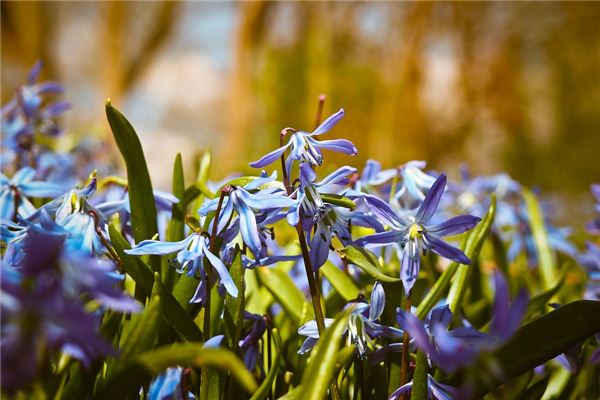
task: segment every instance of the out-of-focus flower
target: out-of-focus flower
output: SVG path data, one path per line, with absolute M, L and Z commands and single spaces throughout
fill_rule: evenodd
M 15 97 L 1 109 L 1 126 L 3 134 L 2 143 L 3 163 L 16 160 L 17 168 L 33 163 L 36 155 L 32 151 L 34 147 L 36 134 L 54 137 L 60 135 L 61 131 L 54 119 L 71 106 L 65 101 L 58 101 L 50 103 L 45 102 L 45 96 L 49 94 L 57 94 L 62 93 L 62 86 L 54 82 L 44 82 L 36 84 L 42 65 L 39 61 L 29 73 L 27 84 L 20 87 Z
M 357 148 L 349 141 L 345 139 L 325 140 L 317 140 L 315 137 L 327 132 L 335 126 L 341 119 L 344 115 L 344 110 L 340 109 L 337 113 L 333 114 L 317 127 L 313 132 L 297 131 L 291 128 L 287 128 L 282 131 L 282 135 L 290 131 L 290 138 L 287 144 L 269 153 L 258 160 L 249 164 L 255 168 L 261 168 L 271 164 L 280 158 L 289 147 L 291 152 L 286 159 L 286 169 L 289 175 L 293 161 L 304 161 L 313 166 L 321 166 L 323 159 L 322 150 L 327 150 L 339 152 L 350 155 L 354 155 L 358 154 Z
M 17 269 L 3 262 L 0 278 L 2 293 L 1 356 L 3 389 L 10 393 L 29 383 L 36 376 L 44 350 L 61 351 L 87 365 L 99 356 L 112 353 L 112 347 L 97 334 L 100 313 L 87 313 L 82 297 L 95 300 L 104 307 L 123 312 L 137 312 L 141 306 L 114 285 L 123 278 L 115 274 L 114 267 L 111 263 L 91 258 L 86 255 L 63 251 L 65 235 L 49 235 L 29 230 L 25 240 L 23 261 Z
M 423 201 L 416 214 L 402 215 L 397 212 L 386 203 L 374 197 L 366 197 L 365 200 L 375 215 L 391 228 L 387 231 L 367 236 L 356 241 L 357 244 L 372 247 L 385 246 L 391 244 L 395 244 L 401 264 L 400 276 L 407 294 L 411 291 L 419 272 L 421 254 L 429 250 L 445 258 L 464 264 L 470 264 L 470 260 L 461 250 L 450 245 L 441 240 L 440 237 L 459 234 L 471 229 L 479 222 L 480 218 L 470 215 L 458 216 L 432 226 L 430 222 L 438 206 L 446 185 L 446 176 L 443 174 L 438 177 Z
M 65 192 L 59 185 L 46 182 L 33 180 L 36 173 L 34 169 L 26 167 L 16 172 L 12 179 L 7 178 L 4 174 L 0 173 L 0 220 L 9 220 L 19 216 L 25 218 L 29 217 L 36 210 L 27 197 L 41 198 L 48 197 L 53 198 Z
M 448 305 L 433 309 L 430 318 L 424 323 L 410 313 L 398 308 L 396 312 L 397 322 L 401 329 L 408 331 L 415 342 L 416 346 L 427 354 L 431 361 L 447 372 L 451 373 L 460 367 L 469 364 L 478 355 L 482 348 L 490 346 L 493 342 L 493 338 L 470 327 L 459 327 L 449 331 L 449 326 L 452 319 L 452 313 Z
M 182 387 L 182 382 L 184 379 L 185 370 L 180 367 L 173 367 L 168 369 L 152 381 L 148 390 L 148 400 L 191 400 L 196 398 L 190 391 L 186 390 L 185 393 Z
M 586 224 L 586 228 L 589 233 L 596 235 L 600 235 L 600 216 L 597 217 L 590 221 Z M 600 214 L 600 184 L 591 184 L 591 193 L 595 196 L 597 204 L 595 206 L 595 211 Z

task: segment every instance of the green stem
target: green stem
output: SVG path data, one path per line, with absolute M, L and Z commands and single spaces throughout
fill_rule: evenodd
M 407 330 L 404 331 L 403 342 L 402 355 L 400 375 L 400 386 L 404 385 L 408 380 L 408 370 L 409 348 L 409 340 L 410 338 Z M 406 302 L 405 309 L 409 313 L 411 309 L 411 297 L 409 293 L 406 298 Z M 403 396 L 402 399 L 406 399 L 406 396 Z
M 204 306 L 203 327 L 204 342 L 210 340 L 210 328 L 211 292 L 212 266 L 210 262 L 205 262 L 206 284 L 206 292 L 207 290 L 206 301 Z M 231 190 L 231 187 L 227 186 L 222 189 L 213 221 L 213 226 L 210 241 L 210 251 L 214 254 L 216 251 L 216 237 L 218 233 L 218 228 L 219 218 L 224 198 Z M 201 368 L 201 377 L 200 398 L 203 400 L 208 400 L 209 391 L 208 393 L 209 386 L 209 368 Z

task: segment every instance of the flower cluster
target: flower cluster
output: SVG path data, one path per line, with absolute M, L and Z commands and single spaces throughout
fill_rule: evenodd
M 27 83 L 2 111 L 3 147 L 0 181 L 2 394 L 30 396 L 45 391 L 45 396 L 140 398 L 207 398 L 217 387 L 225 398 L 272 397 L 292 393 L 325 395 L 327 389 L 332 398 L 399 398 L 411 391 L 439 399 L 493 395 L 499 384 L 513 385 L 515 376 L 530 371 L 538 375 L 533 385 L 550 380 L 561 366 L 553 360 L 567 360 L 572 374 L 600 360 L 598 325 L 590 316 L 597 315 L 600 296 L 600 250 L 596 238 L 588 241 L 584 252 L 569 240 L 569 230 L 552 225 L 552 212 L 532 192 L 504 174 L 472 178 L 465 168 L 459 182 L 429 169 L 424 161 L 411 161 L 387 170 L 377 161 L 369 159 L 362 170 L 348 165 L 333 169 L 324 161 L 328 150 L 354 157 L 359 150 L 347 139 L 321 139 L 344 119 L 343 108 L 309 132 L 286 127 L 279 136 L 279 146 L 249 166 L 261 169 L 259 174 L 209 181 L 205 156 L 196 181 L 186 187 L 181 165 L 176 164 L 173 193 L 152 189 L 142 151 L 126 118 L 107 104 L 110 125 L 126 159 L 128 180 L 101 172 L 111 169 L 91 159 L 74 169 L 73 155 L 53 151 L 50 139 L 61 132 L 56 119 L 67 107 L 65 102 L 48 102 L 46 97 L 63 91 L 57 83 L 36 83 L 41 65 L 35 65 Z M 542 344 L 514 367 L 505 361 L 526 345 L 538 341 Z M 598 217 L 586 225 L 591 236 L 600 233 Z M 541 326 L 560 330 L 560 341 L 539 330 Z M 600 202 L 600 186 L 592 185 L 592 192 Z

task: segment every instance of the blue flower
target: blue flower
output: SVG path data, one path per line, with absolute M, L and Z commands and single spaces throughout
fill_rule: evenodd
M 189 390 L 184 396 L 182 388 L 182 382 L 185 378 L 186 371 L 180 367 L 173 367 L 168 369 L 152 381 L 148 390 L 148 400 L 191 400 L 196 398 Z
M 379 337 L 385 337 L 398 339 L 403 337 L 404 332 L 396 328 L 382 325 L 377 322 L 383 312 L 385 305 L 385 293 L 382 285 L 378 282 L 376 282 L 371 293 L 370 305 L 363 301 L 355 301 L 349 302 L 344 309 L 351 307 L 352 309 L 348 324 L 343 333 L 347 333 L 347 345 L 355 344 L 359 358 L 364 358 L 369 348 L 373 349 L 375 347 L 372 339 Z M 298 329 L 299 334 L 307 337 L 300 349 L 298 353 L 303 354 L 311 350 L 317 342 L 319 338 L 319 334 L 315 320 L 311 320 Z M 334 319 L 325 318 L 325 325 L 328 326 L 332 324 Z
M 38 62 L 29 73 L 27 84 L 20 87 L 15 97 L 6 105 L 2 107 L 1 116 L 1 126 L 3 134 L 2 142 L 3 154 L 3 161 L 16 161 L 18 168 L 34 161 L 34 153 L 35 137 L 37 133 L 48 136 L 58 136 L 62 131 L 53 120 L 71 106 L 67 102 L 59 101 L 47 104 L 44 97 L 48 94 L 57 94 L 62 92 L 62 87 L 54 82 L 48 82 L 36 83 L 42 65 Z
M 409 332 L 411 336 L 415 341 L 416 346 L 427 354 L 431 361 L 447 372 L 452 374 L 457 368 L 470 364 L 483 348 L 489 348 L 494 342 L 494 338 L 469 327 L 459 327 L 449 331 L 449 326 L 452 319 L 452 313 L 448 305 L 433 309 L 430 318 L 424 323 L 408 312 L 397 308 L 396 313 L 397 321 L 400 328 Z
M 228 194 L 224 199 L 218 221 L 218 233 L 222 232 L 228 224 L 232 223 L 233 211 L 237 212 L 239 219 L 235 221 L 239 226 L 239 231 L 244 242 L 256 258 L 261 258 L 262 252 L 262 246 L 257 215 L 263 211 L 267 213 L 261 216 L 261 220 L 271 212 L 296 205 L 297 201 L 286 196 L 284 191 L 277 186 L 269 187 L 269 183 L 274 181 L 276 174 L 270 177 L 262 176 L 242 187 L 232 186 Z M 204 216 L 217 209 L 219 198 L 215 198 L 205 203 L 199 210 L 199 215 Z M 260 189 L 265 184 L 266 188 Z
M 36 172 L 33 168 L 25 167 L 16 172 L 12 179 L 8 179 L 4 174 L 0 173 L 0 220 L 9 220 L 18 216 L 26 218 L 33 214 L 36 210 L 27 197 L 41 198 L 48 197 L 53 198 L 61 194 L 65 191 L 58 185 L 41 181 L 33 181 Z
M 381 165 L 377 160 L 368 159 L 359 179 L 357 179 L 354 185 L 354 190 L 366 193 L 374 193 L 374 188 L 384 184 L 395 177 L 398 173 L 396 169 L 390 169 L 382 170 Z
M 600 215 L 586 224 L 586 228 L 590 234 L 596 235 L 600 235 Z M 600 214 L 600 184 L 591 184 L 591 193 L 595 196 L 596 200 L 595 211 Z
M 441 241 L 440 237 L 459 234 L 471 229 L 479 222 L 480 218 L 470 215 L 464 215 L 452 218 L 441 223 L 433 225 L 430 222 L 438 206 L 446 185 L 446 177 L 443 173 L 436 180 L 423 201 L 416 214 L 401 215 L 384 202 L 373 196 L 366 196 L 365 200 L 373 212 L 385 223 L 389 226 L 390 230 L 364 237 L 356 241 L 357 244 L 372 247 L 384 246 L 390 244 L 395 244 L 401 260 L 401 267 L 400 276 L 403 282 L 405 291 L 408 295 L 416 280 L 419 272 L 421 254 L 429 250 L 445 258 L 464 264 L 471 264 L 468 258 L 461 250 Z
M 323 159 L 322 150 L 329 150 L 352 155 L 358 154 L 356 147 L 349 141 L 344 139 L 328 140 L 318 140 L 314 137 L 324 134 L 334 127 L 341 119 L 344 115 L 344 110 L 340 109 L 337 113 L 333 114 L 317 127 L 313 132 L 297 131 L 291 128 L 287 128 L 282 131 L 282 136 L 291 131 L 288 143 L 264 156 L 260 159 L 249 164 L 255 168 L 261 168 L 271 164 L 280 158 L 289 147 L 291 152 L 286 159 L 286 169 L 289 175 L 291 168 L 292 161 L 304 161 L 313 166 L 321 166 Z
M 586 251 L 577 258 L 580 264 L 585 267 L 588 273 L 588 283 L 584 297 L 593 300 L 600 300 L 600 247 L 589 241 L 586 244 Z
M 205 256 L 217 272 L 228 293 L 233 297 L 237 297 L 238 293 L 238 289 L 230 275 L 227 268 L 219 258 L 209 250 L 209 238 L 204 234 L 195 232 L 183 240 L 176 242 L 163 242 L 155 240 L 145 240 L 139 243 L 131 249 L 126 251 L 127 254 L 134 255 L 165 255 L 173 253 L 177 253 L 176 259 L 181 268 L 177 269 L 179 273 L 185 273 L 189 276 L 199 276 L 201 280 L 198 285 L 196 292 L 190 302 L 203 302 L 206 295 L 206 276 L 202 264 Z
M 39 233 L 29 229 L 23 245 L 24 258 L 18 267 L 3 262 L 0 283 L 2 294 L 2 323 L 1 327 L 2 343 L 2 378 L 3 390 L 14 392 L 30 382 L 36 376 L 39 366 L 46 362 L 40 358 L 49 352 L 61 351 L 80 361 L 86 366 L 101 355 L 113 354 L 112 347 L 98 333 L 101 312 L 89 313 L 82 299 L 96 300 L 102 307 L 122 312 L 138 312 L 141 306 L 114 285 L 124 278 L 115 273 L 115 267 L 112 263 L 69 251 L 64 247 L 65 235 Z

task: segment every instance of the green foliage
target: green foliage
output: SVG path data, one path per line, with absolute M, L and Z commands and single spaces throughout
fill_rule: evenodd
M 399 278 L 390 277 L 384 274 L 376 255 L 367 249 L 353 245 L 350 245 L 340 251 L 340 255 L 344 261 L 357 266 L 376 280 L 383 282 L 400 282 Z

